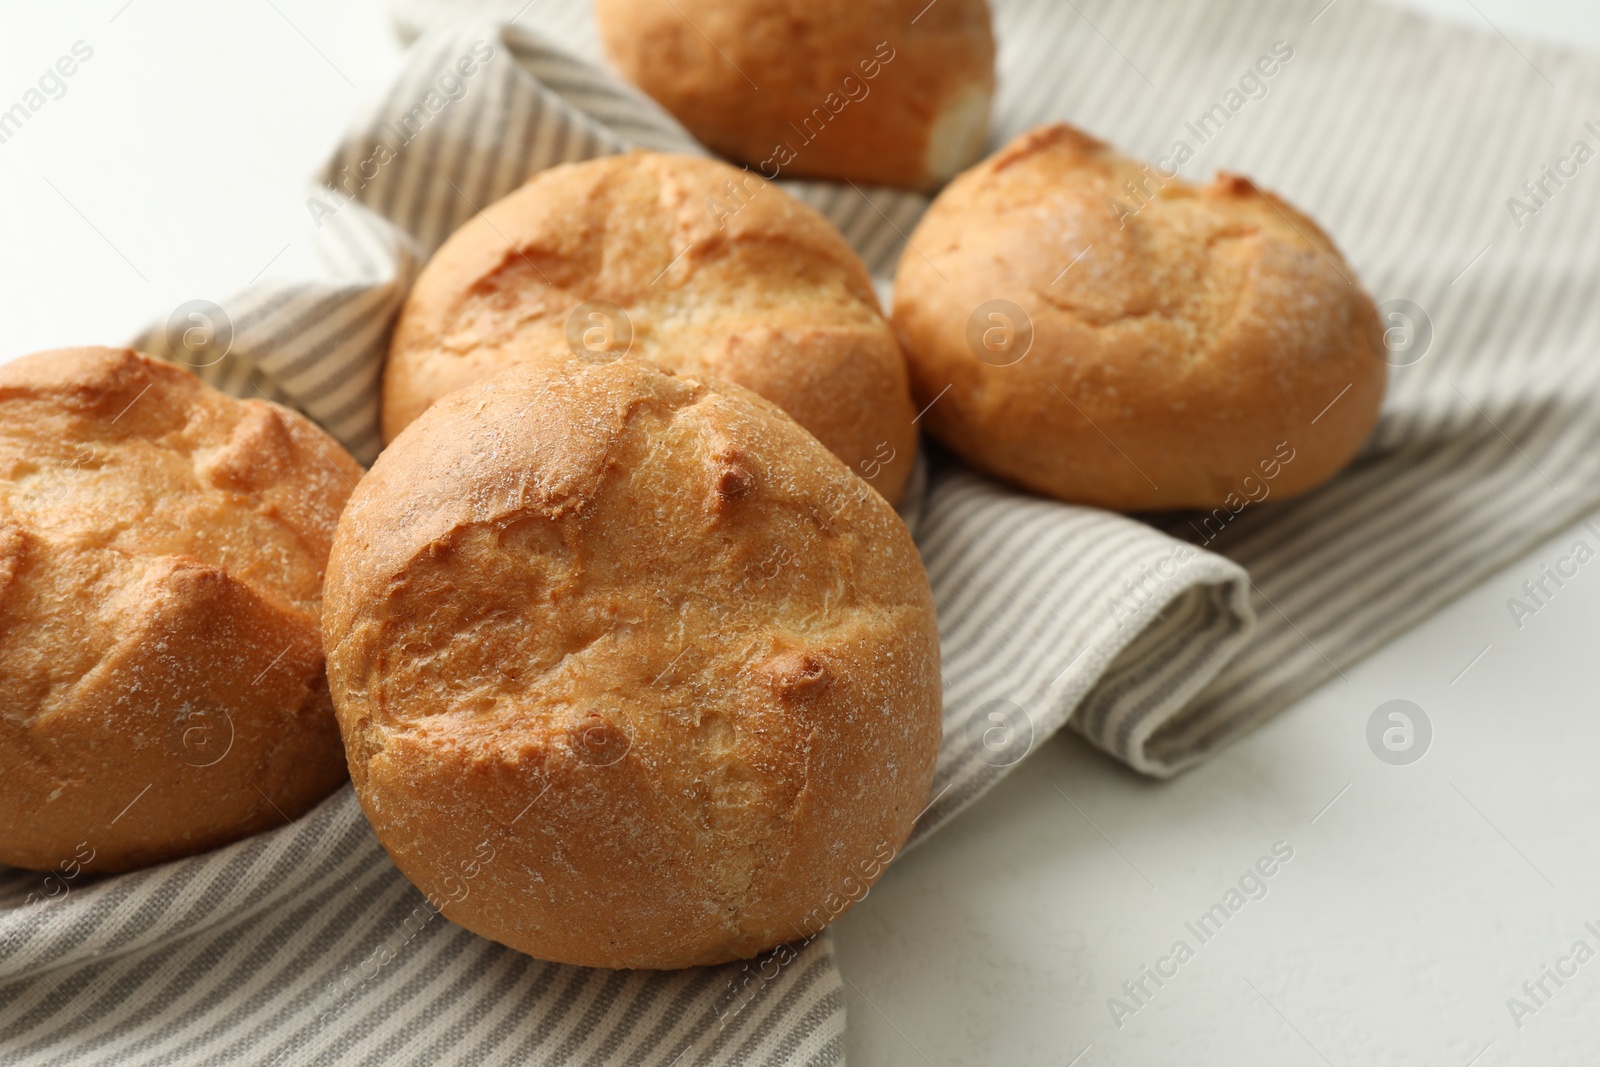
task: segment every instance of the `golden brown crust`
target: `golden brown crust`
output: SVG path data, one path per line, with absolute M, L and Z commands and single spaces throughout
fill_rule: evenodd
M 1070 127 L 1056 124 L 1025 134 L 948 186 L 914 232 L 895 281 L 894 318 L 921 405 L 947 389 L 923 420 L 931 433 L 980 469 L 1059 499 L 1127 511 L 1220 505 L 1252 496 L 1270 469 L 1274 497 L 1305 491 L 1332 476 L 1352 457 L 1374 425 L 1387 381 L 1374 306 L 1331 241 L 1308 217 L 1239 176 L 1223 175 L 1205 187 L 1160 175 Z M 982 304 L 1010 300 L 1032 320 L 1032 347 L 1015 363 L 979 358 L 968 339 L 969 320 Z
M 982 153 L 994 83 L 994 43 L 987 0 L 734 0 L 597 0 L 596 13 L 604 46 L 618 70 L 659 102 L 706 145 L 771 177 L 815 177 L 917 189 L 941 185 Z
M 917 437 L 904 362 L 864 267 L 834 228 L 817 212 L 765 182 L 715 161 L 653 153 L 633 153 L 548 169 L 462 227 L 437 252 L 413 287 L 396 329 L 384 375 L 382 419 L 386 442 L 446 393 L 531 357 L 569 351 L 569 318 L 586 302 L 606 301 L 624 308 L 633 334 L 628 354 L 683 373 L 712 374 L 745 386 L 775 402 L 894 503 L 911 471 Z
M 338 515 L 361 470 L 337 443 L 301 416 L 265 401 L 236 401 L 204 385 L 186 371 L 127 350 L 87 348 L 39 353 L 0 367 L 0 678 L 0 863 L 46 869 L 74 858 L 81 842 L 93 851 L 92 872 L 124 870 L 197 852 L 285 822 L 307 810 L 344 780 L 341 752 L 324 673 L 319 628 L 321 580 Z
M 358 797 L 394 862 L 459 925 L 541 958 L 592 966 L 664 968 L 724 962 L 809 934 L 839 911 L 829 897 L 872 878 L 907 835 L 930 784 L 940 738 L 939 645 L 930 592 L 908 532 L 889 506 L 781 411 L 752 393 L 710 377 L 675 376 L 633 359 L 597 364 L 566 357 L 532 361 L 444 398 L 393 442 L 354 494 L 334 540 L 324 621 L 330 678 Z

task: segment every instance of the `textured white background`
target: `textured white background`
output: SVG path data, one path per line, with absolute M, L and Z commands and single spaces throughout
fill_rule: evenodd
M 1586 919 L 1600 927 L 1600 700 L 1600 560 L 1588 566 L 1519 631 L 1505 601 L 1580 536 L 1600 548 L 1600 536 L 1581 528 L 1560 536 L 1199 770 L 1164 785 L 1141 780 L 1066 735 L 1045 742 L 997 789 L 903 862 L 836 928 L 849 1001 L 849 1060 L 855 1065 L 1110 1065 L 1523 1064 L 1553 1067 L 1600 1062 L 1600 959 L 1591 962 L 1518 1030 L 1505 1002 L 1581 935 Z M 264 272 L 292 271 L 304 248 L 304 183 L 359 107 L 382 90 L 399 60 L 381 0 L 97 1 L 58 5 L 8 3 L 0 21 L 0 110 L 81 39 L 95 55 L 0 153 L 0 360 L 61 344 L 117 342 L 189 298 L 220 299 Z M 1248 905 L 1121 1029 L 1112 1025 L 1105 1001 L 1186 933 L 1184 928 L 1279 839 L 1296 849 L 1262 901 Z M 1600 7 L 1591 0 L 1411 0 L 1411 5 L 1494 32 L 1600 50 Z M 1412 699 L 1431 716 L 1436 736 L 1427 757 L 1408 768 L 1384 765 L 1366 749 L 1364 723 L 1380 702 Z

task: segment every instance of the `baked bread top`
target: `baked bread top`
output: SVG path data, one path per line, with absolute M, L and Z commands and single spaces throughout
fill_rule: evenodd
M 441 247 L 418 278 L 397 326 L 384 376 L 382 420 L 387 441 L 443 395 L 524 359 L 574 351 L 592 358 L 638 357 L 684 374 L 712 374 L 751 388 L 782 408 L 894 502 L 910 473 L 917 440 L 904 362 L 878 304 L 866 269 L 835 229 L 820 214 L 757 177 L 714 161 L 655 153 L 632 153 L 549 169 L 463 226 Z

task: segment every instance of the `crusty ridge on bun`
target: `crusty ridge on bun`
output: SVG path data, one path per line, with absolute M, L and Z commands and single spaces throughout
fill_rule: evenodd
M 331 683 L 357 793 L 380 839 L 402 871 L 459 925 L 543 959 L 590 966 L 667 969 L 737 959 L 813 933 L 862 894 L 906 837 L 926 798 L 941 737 L 938 635 L 929 586 L 910 536 L 894 510 L 796 423 L 756 394 L 709 377 L 676 376 L 634 359 L 602 363 L 558 357 L 531 361 L 441 399 L 395 439 L 354 494 L 334 540 L 324 625 Z

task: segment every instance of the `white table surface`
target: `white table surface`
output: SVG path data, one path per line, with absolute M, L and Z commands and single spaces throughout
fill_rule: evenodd
M 1600 534 L 1579 526 L 1559 536 L 1204 766 L 1168 784 L 1141 780 L 1065 733 L 1040 745 L 1009 778 L 930 841 L 904 857 L 835 931 L 849 1004 L 848 1058 L 855 1067 L 1003 1065 L 1539 1065 L 1600 1063 L 1600 958 L 1585 963 L 1518 1026 L 1507 1004 L 1581 938 L 1600 952 L 1600 868 L 1600 716 L 1595 713 L 1600 661 L 1600 566 L 1587 567 L 1518 630 L 1505 602 L 1580 537 L 1600 549 Z M 381 0 L 232 0 L 92 0 L 69 4 L 7 4 L 0 36 L 0 110 L 81 39 L 95 54 L 21 132 L 0 147 L 0 360 L 69 343 L 116 343 L 189 298 L 219 299 L 266 271 L 290 270 L 303 252 L 305 182 L 359 107 L 380 92 L 400 60 Z M 1590 0 L 1409 0 L 1414 7 L 1506 34 L 1600 50 L 1600 5 Z M 1391 698 L 1416 702 L 1435 729 L 1427 756 L 1407 767 L 1381 763 L 1365 743 L 1368 715 Z M 1295 851 L 1253 900 L 1204 946 L 1185 928 L 1279 840 Z M 1106 1003 L 1159 958 L 1181 937 L 1195 954 L 1116 1027 Z

